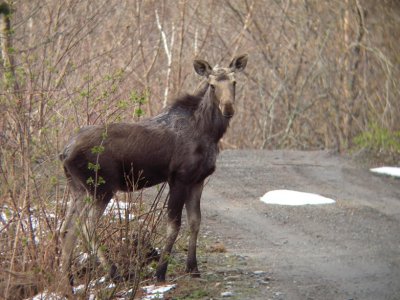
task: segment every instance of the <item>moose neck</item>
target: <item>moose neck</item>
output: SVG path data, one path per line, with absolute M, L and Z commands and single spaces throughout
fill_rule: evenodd
M 205 134 L 209 136 L 213 141 L 217 143 L 222 137 L 226 131 L 229 124 L 230 118 L 224 117 L 221 112 L 218 106 L 218 102 L 215 96 L 213 89 L 208 85 L 206 91 L 203 96 L 200 104 L 195 114 L 196 124 L 201 131 Z

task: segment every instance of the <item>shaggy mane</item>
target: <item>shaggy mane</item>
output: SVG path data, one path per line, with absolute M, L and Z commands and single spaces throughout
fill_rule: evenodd
M 175 99 L 171 106 L 172 109 L 181 108 L 188 109 L 193 111 L 197 109 L 202 99 L 203 98 L 198 96 L 187 94 L 186 94 Z

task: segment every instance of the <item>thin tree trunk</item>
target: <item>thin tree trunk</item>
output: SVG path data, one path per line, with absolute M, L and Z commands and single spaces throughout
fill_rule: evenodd
M 12 11 L 10 5 L 6 1 L 0 2 L 0 38 L 1 48 L 2 62 L 4 69 L 4 82 L 7 88 L 11 92 L 18 93 L 19 91 L 18 83 L 16 79 L 15 66 L 13 55 L 12 38 L 11 23 L 11 19 L 10 19 Z M 18 98 L 20 102 L 20 97 L 18 97 Z

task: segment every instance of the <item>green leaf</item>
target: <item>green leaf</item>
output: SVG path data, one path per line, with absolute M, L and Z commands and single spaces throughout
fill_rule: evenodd
M 95 154 L 99 154 L 103 153 L 105 149 L 104 146 L 100 145 L 98 146 L 94 146 L 91 150 L 92 153 Z
M 144 111 L 139 107 L 140 108 L 136 108 L 134 114 L 135 116 L 140 117 L 144 115 Z
M 94 179 L 91 177 L 89 177 L 86 181 L 87 184 L 90 185 L 94 185 Z
M 94 164 L 90 162 L 88 164 L 88 169 L 90 170 L 94 170 L 92 171 L 98 172 L 99 168 L 100 170 L 100 165 L 98 163 Z

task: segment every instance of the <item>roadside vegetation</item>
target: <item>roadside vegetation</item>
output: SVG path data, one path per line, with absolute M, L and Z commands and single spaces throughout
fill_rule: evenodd
M 60 239 L 59 232 L 64 220 L 69 193 L 58 156 L 70 135 L 83 126 L 116 122 L 132 122 L 157 113 L 176 95 L 194 90 L 199 83 L 192 66 L 193 58 L 204 58 L 213 63 L 229 61 L 235 54 L 249 53 L 249 63 L 245 74 L 239 79 L 247 83 L 238 85 L 235 117 L 221 144 L 222 149 L 296 149 L 307 150 L 324 149 L 344 153 L 361 153 L 368 159 L 400 165 L 400 23 L 398 18 L 400 7 L 399 1 L 346 0 L 322 1 L 227 0 L 223 1 L 62 0 L 58 1 L 30 0 L 0 0 L 0 162 L 0 298 L 17 299 L 27 297 L 44 290 L 58 291 L 64 288 L 57 285 L 59 279 Z M 151 261 L 146 254 L 163 243 L 162 209 L 167 193 L 158 194 L 156 189 L 153 193 L 120 195 L 115 204 L 126 203 L 123 210 L 108 212 L 99 225 L 99 233 L 111 257 L 135 275 L 127 286 L 107 290 L 103 298 L 113 298 L 116 293 L 134 288 L 127 297 L 133 297 L 134 291 L 152 277 Z M 86 250 L 83 244 L 76 248 L 76 272 L 81 274 L 80 281 L 85 286 L 83 295 L 90 295 L 90 283 L 106 274 L 90 259 L 84 263 L 78 263 Z M 178 269 L 174 274 L 179 277 L 183 271 Z

